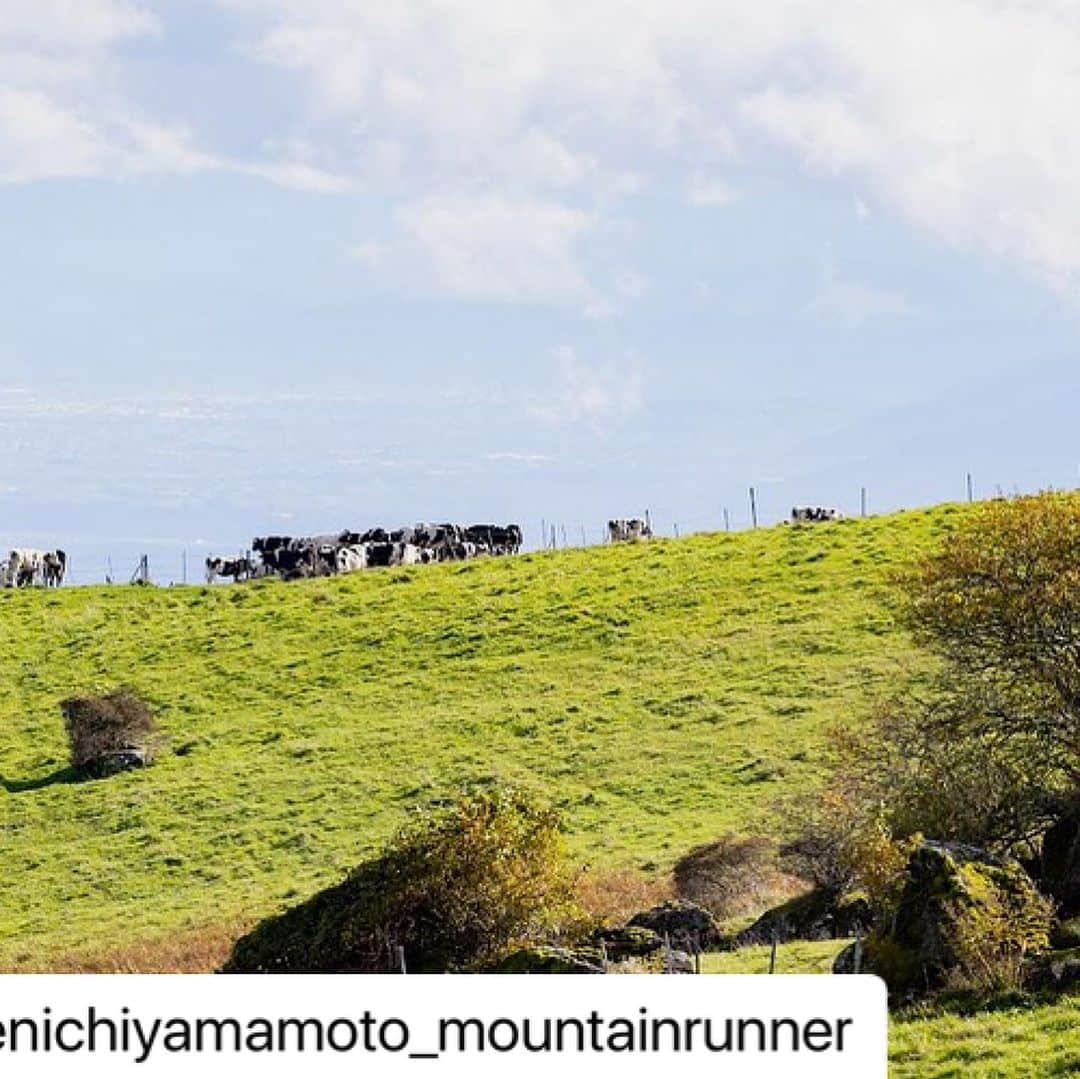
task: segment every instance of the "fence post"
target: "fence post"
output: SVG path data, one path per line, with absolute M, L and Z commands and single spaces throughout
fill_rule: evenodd
M 772 936 L 769 969 L 770 976 L 775 973 L 778 943 L 778 932 L 774 929 Z
M 863 518 L 867 518 L 868 504 L 868 496 L 867 489 L 865 486 L 861 488 L 860 498 L 861 506 L 861 515 Z
M 974 501 L 974 495 L 973 478 L 972 473 L 968 472 L 966 477 L 967 481 L 967 499 L 970 504 Z
M 752 524 L 755 530 L 758 526 L 757 498 L 756 492 L 754 487 L 749 487 L 749 495 L 751 514 Z
M 405 951 L 404 947 L 400 945 L 395 945 L 396 964 L 399 969 L 400 974 L 407 974 Z
M 723 509 L 723 516 L 725 532 L 731 532 L 729 511 L 725 506 Z

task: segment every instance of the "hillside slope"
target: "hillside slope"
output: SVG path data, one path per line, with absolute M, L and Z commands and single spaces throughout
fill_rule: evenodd
M 807 529 L 780 528 L 441 566 L 370 572 L 319 581 L 162 589 L 119 587 L 0 594 L 5 646 L 0 655 L 0 967 L 37 965 L 63 949 L 108 945 L 190 925 L 259 916 L 340 876 L 400 824 L 407 809 L 469 780 L 512 779 L 539 791 L 563 809 L 575 854 L 586 864 L 664 870 L 682 851 L 722 831 L 765 823 L 779 794 L 814 781 L 828 726 L 853 716 L 912 659 L 886 608 L 886 571 L 949 527 L 960 508 L 939 509 Z M 68 694 L 130 682 L 154 700 L 171 746 L 155 768 L 102 781 L 71 783 L 64 771 L 65 745 L 57 702 Z

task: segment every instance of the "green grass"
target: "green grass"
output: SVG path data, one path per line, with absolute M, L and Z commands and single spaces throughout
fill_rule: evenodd
M 946 508 L 806 530 L 784 528 L 362 574 L 307 582 L 264 581 L 240 587 L 149 589 L 121 587 L 1 593 L 0 745 L 0 965 L 33 962 L 86 943 L 103 945 L 214 919 L 259 917 L 335 879 L 400 825 L 408 809 L 465 782 L 508 780 L 528 785 L 559 806 L 569 826 L 572 852 L 583 864 L 662 871 L 691 846 L 729 829 L 769 828 L 777 796 L 816 781 L 826 729 L 861 712 L 869 695 L 888 686 L 911 655 L 884 605 L 886 571 L 948 526 L 959 509 Z M 60 700 L 68 694 L 130 681 L 153 699 L 172 748 L 150 771 L 95 782 L 67 783 Z
M 890 1075 L 898 1079 L 953 1079 L 957 1077 L 1048 1077 L 1080 1074 L 1080 997 L 1064 997 L 1054 1001 L 1021 1000 L 987 1008 L 969 1015 L 940 1008 L 894 1019 L 890 1026 Z
M 976 1007 L 938 1002 L 905 1011 L 893 1017 L 890 1024 L 890 1076 L 894 1079 L 981 1079 L 1080 1075 L 1080 996 L 1048 1001 L 1018 996 Z M 833 961 L 848 941 L 794 942 L 778 946 L 776 974 L 829 974 Z M 702 956 L 702 974 L 768 974 L 771 948 L 765 946 Z
M 793 941 L 778 945 L 776 959 L 775 974 L 827 974 L 831 972 L 833 961 L 850 941 L 844 940 L 828 940 L 824 941 Z M 702 956 L 702 974 L 769 974 L 771 947 L 767 946 L 745 948 L 731 952 L 710 953 Z
M 123 950 L 134 941 L 158 942 L 190 927 L 228 927 L 268 914 L 334 880 L 382 842 L 413 807 L 467 782 L 511 780 L 528 786 L 562 808 L 574 857 L 582 864 L 663 874 L 689 847 L 727 830 L 783 832 L 777 801 L 821 777 L 827 728 L 858 716 L 919 660 L 889 618 L 887 572 L 949 529 L 963 509 L 948 507 L 813 529 L 779 529 L 357 575 L 323 581 L 159 590 L 124 587 L 0 593 L 0 859 L 0 969 L 39 969 L 66 955 Z M 901 1015 L 892 1026 L 894 1076 L 1080 1075 L 1080 1001 L 1065 1000 L 964 1013 L 944 1009 Z M 69 783 L 59 702 L 65 695 L 131 682 L 153 699 L 170 747 L 153 769 L 95 782 Z M 827 971 L 843 941 L 781 945 L 779 972 Z M 767 971 L 768 948 L 706 957 L 707 972 Z M 208 954 L 221 944 L 210 934 L 202 943 Z

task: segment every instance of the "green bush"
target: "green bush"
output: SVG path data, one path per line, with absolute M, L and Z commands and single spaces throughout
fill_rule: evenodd
M 563 857 L 560 821 L 552 811 L 539 807 L 521 791 L 513 789 L 464 794 L 446 808 L 421 813 L 392 840 L 380 856 L 362 864 L 343 882 L 278 917 L 267 920 L 237 943 L 224 970 L 231 972 L 281 972 L 382 971 L 394 968 L 395 949 L 403 947 L 408 971 L 434 972 L 470 969 L 494 963 L 515 945 L 549 936 L 572 915 L 572 881 Z

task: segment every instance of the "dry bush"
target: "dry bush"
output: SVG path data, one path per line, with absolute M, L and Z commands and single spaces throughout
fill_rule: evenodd
M 577 881 L 577 901 L 585 914 L 595 919 L 613 923 L 623 923 L 636 914 L 676 897 L 671 881 L 665 878 L 648 877 L 631 870 L 617 870 L 598 873 L 583 874 Z
M 677 862 L 674 868 L 674 885 L 679 896 L 691 900 L 710 911 L 716 918 L 725 919 L 755 912 L 804 890 L 806 883 L 780 869 L 778 846 L 767 837 L 726 835 L 698 847 Z
M 71 766 L 78 771 L 90 770 L 107 755 L 128 750 L 142 751 L 149 760 L 157 746 L 156 727 L 152 711 L 146 701 L 130 687 L 121 687 L 102 696 L 92 695 L 68 698 L 61 703 L 69 744 Z
M 234 943 L 250 926 L 245 922 L 228 922 L 208 925 L 138 939 L 109 947 L 62 952 L 43 960 L 37 958 L 15 966 L 18 973 L 213 973 L 225 961 Z

